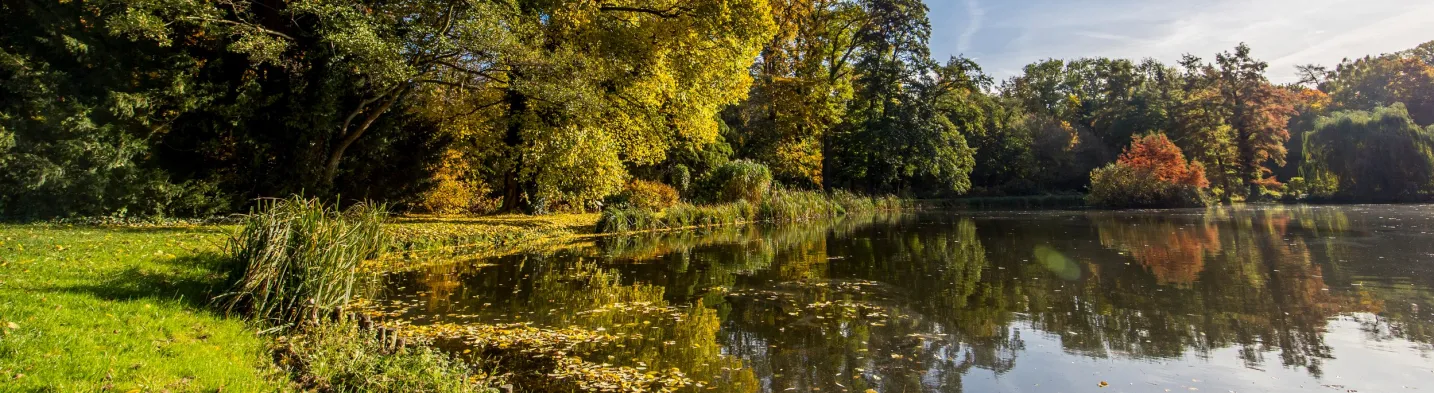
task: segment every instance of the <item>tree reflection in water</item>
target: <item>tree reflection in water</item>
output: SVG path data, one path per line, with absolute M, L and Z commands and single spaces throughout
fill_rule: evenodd
M 595 361 L 657 369 L 679 368 L 695 379 L 729 391 L 961 391 L 974 370 L 997 376 L 1019 369 L 1031 334 L 1055 339 L 1066 356 L 1115 361 L 1224 361 L 1213 354 L 1233 349 L 1246 369 L 1296 368 L 1317 379 L 1327 363 L 1338 355 L 1326 339 L 1332 319 L 1355 320 L 1368 341 L 1408 340 L 1427 353 L 1434 342 L 1431 260 L 1434 246 L 1408 236 L 1433 227 L 1428 213 L 1403 211 L 1408 220 L 1394 232 L 1378 219 L 1397 213 L 1353 208 L 1272 207 L 1166 212 L 927 214 L 876 217 L 794 227 L 733 227 L 704 232 L 605 240 L 595 247 L 503 258 L 476 269 L 448 266 L 391 277 L 391 301 L 409 300 L 400 316 L 418 323 L 451 322 L 471 323 L 526 322 L 545 327 L 575 326 L 641 335 L 643 339 L 593 349 L 587 356 Z M 1052 269 L 1036 255 L 1057 254 L 1071 269 Z

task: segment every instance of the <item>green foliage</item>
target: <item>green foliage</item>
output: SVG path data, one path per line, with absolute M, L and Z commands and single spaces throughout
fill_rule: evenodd
M 292 372 L 304 382 L 306 388 L 337 392 L 438 392 L 449 393 L 472 392 L 497 392 L 497 389 L 480 386 L 469 381 L 474 374 L 463 361 L 423 343 L 395 347 L 389 342 L 382 340 L 371 330 L 361 330 L 353 323 L 332 323 L 310 329 L 302 334 L 286 337 L 279 352 L 287 364 L 293 365 Z
M 1402 103 L 1420 128 L 1434 121 L 1434 42 L 1408 51 L 1343 62 L 1334 70 L 1304 65 L 1302 86 L 1274 86 L 1248 45 L 1215 56 L 1211 63 L 1189 55 L 1176 68 L 1153 61 L 1098 58 L 1038 61 L 999 87 L 969 58 L 931 59 L 928 7 L 919 0 L 694 0 L 675 6 L 662 2 L 528 2 L 307 0 L 271 3 L 246 2 L 80 0 L 0 4 L 0 193 L 0 218 L 23 220 L 79 216 L 208 216 L 252 207 L 256 198 L 295 195 L 384 201 L 395 206 L 453 212 L 588 211 L 635 179 L 662 179 L 696 201 L 762 203 L 763 180 L 726 181 L 760 163 L 769 179 L 800 189 L 839 189 L 932 198 L 1078 192 L 1087 186 L 1089 171 L 1108 163 L 1129 136 L 1163 132 L 1206 169 L 1217 193 L 1227 199 L 1256 198 L 1306 168 L 1301 135 L 1330 110 L 1373 110 Z M 1319 188 L 1333 183 L 1307 176 Z
M 1192 185 L 1161 181 L 1154 173 L 1118 163 L 1113 163 L 1091 172 L 1091 188 L 1086 200 L 1090 205 L 1108 208 L 1165 208 L 1202 207 L 1210 205 L 1211 200 L 1204 190 Z
M 125 16 L 117 8 L 66 4 L 24 2 L 0 5 L 0 94 L 0 163 L 0 217 L 27 219 L 67 216 L 121 215 L 164 215 L 178 209 L 201 214 L 225 208 L 198 201 L 207 185 L 176 180 L 154 164 L 151 142 L 164 134 L 178 115 L 194 109 L 214 92 L 195 78 L 191 70 L 198 66 L 197 59 L 151 42 L 128 42 L 108 32 L 126 29 L 110 20 Z M 110 1 L 97 1 L 102 4 L 120 5 Z
M 1316 121 L 1315 130 L 1305 137 L 1305 173 L 1318 196 L 1370 201 L 1386 201 L 1414 199 L 1434 190 L 1434 129 L 1421 129 L 1401 104 L 1388 107 L 1381 107 L 1369 112 L 1361 111 L 1337 112 Z
M 671 169 L 669 176 L 669 180 L 679 192 L 687 192 L 692 183 L 692 175 L 690 170 L 686 165 L 678 164 Z
M 383 205 L 358 204 L 344 211 L 316 200 L 294 197 L 289 199 L 264 201 L 244 220 L 243 229 L 230 240 L 228 248 L 231 258 L 244 267 L 234 292 L 226 295 L 226 307 L 232 311 L 241 311 L 252 318 L 281 326 L 314 323 L 345 306 L 352 298 L 366 292 L 368 281 L 360 269 L 362 262 L 375 257 L 388 246 L 380 226 L 387 216 Z
M 745 201 L 756 204 L 761 202 L 763 197 L 769 192 L 773 181 L 773 175 L 766 165 L 746 160 L 734 160 L 716 167 L 699 181 L 700 193 L 700 199 L 716 203 L 731 203 L 739 201 Z

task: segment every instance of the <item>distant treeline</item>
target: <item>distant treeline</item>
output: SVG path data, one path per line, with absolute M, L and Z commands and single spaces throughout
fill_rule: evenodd
M 1244 45 L 1207 60 L 1188 55 L 1177 64 L 1102 58 L 1039 61 L 1009 80 L 996 82 L 969 59 L 935 60 L 929 53 L 927 7 L 918 0 L 367 0 L 76 0 L 0 2 L 0 216 L 11 218 L 140 215 L 201 216 L 244 210 L 258 197 L 298 194 L 353 200 L 380 200 L 405 210 L 450 213 L 592 211 L 626 190 L 662 182 L 692 200 L 700 180 L 733 159 L 763 164 L 786 189 L 834 189 L 922 198 L 1085 193 L 1091 189 L 1092 171 L 1114 163 L 1136 137 L 1164 134 L 1178 149 L 1150 147 L 1207 177 L 1186 185 L 1222 201 L 1309 197 L 1354 200 L 1415 200 L 1434 190 L 1434 42 L 1402 52 L 1345 61 L 1333 68 L 1303 66 L 1298 84 L 1276 85 L 1266 79 L 1266 66 Z M 1132 170 L 1158 181 L 1170 161 Z

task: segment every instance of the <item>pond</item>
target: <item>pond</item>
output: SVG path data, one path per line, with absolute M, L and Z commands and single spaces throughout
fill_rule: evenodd
M 612 335 L 617 339 L 571 349 L 586 362 L 643 371 L 679 369 L 694 382 L 691 391 L 910 392 L 1365 392 L 1434 391 L 1434 205 L 1395 206 L 1282 206 L 1162 211 L 1092 212 L 930 212 L 857 218 L 792 226 L 745 226 L 688 233 L 605 239 L 586 246 L 440 265 L 389 276 L 382 301 L 395 318 L 417 325 L 525 324 L 546 329 L 572 328 Z

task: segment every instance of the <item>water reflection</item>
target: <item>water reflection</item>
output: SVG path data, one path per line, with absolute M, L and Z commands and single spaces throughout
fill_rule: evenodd
M 654 370 L 679 369 L 703 385 L 691 389 L 733 391 L 856 391 L 910 392 L 1096 390 L 1108 379 L 1113 390 L 1195 389 L 1305 391 L 1325 385 L 1370 391 L 1434 386 L 1434 266 L 1434 207 L 1276 207 L 1164 212 L 937 213 L 874 217 L 802 226 L 721 228 L 708 232 L 606 240 L 591 248 L 507 257 L 477 265 L 436 266 L 392 277 L 390 300 L 414 323 L 526 323 L 546 327 L 577 327 L 619 333 L 627 341 L 588 348 L 582 355 L 590 361 Z

